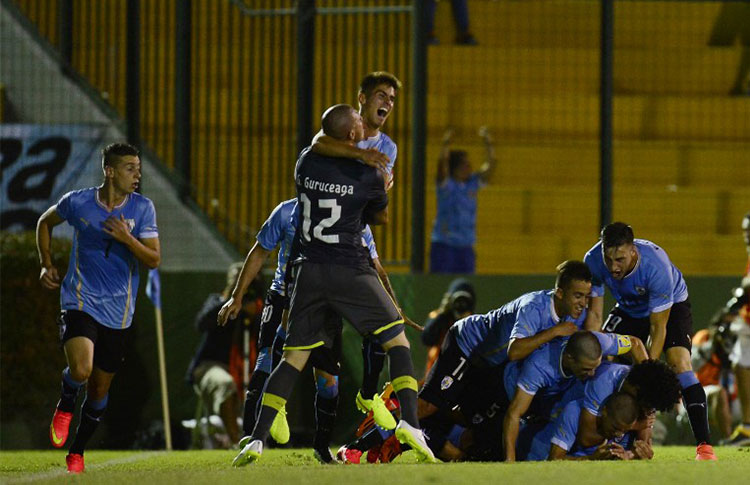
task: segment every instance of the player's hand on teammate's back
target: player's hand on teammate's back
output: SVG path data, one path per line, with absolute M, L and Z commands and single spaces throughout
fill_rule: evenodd
M 237 299 L 232 296 L 221 308 L 218 313 L 217 320 L 217 324 L 220 326 L 224 326 L 228 320 L 234 320 L 237 316 L 242 306 L 242 298 Z
M 573 322 L 569 321 L 564 321 L 566 322 L 561 322 L 555 325 L 557 335 L 561 337 L 566 336 L 570 336 L 574 334 L 578 329 L 577 325 Z
M 60 287 L 60 281 L 57 269 L 53 266 L 47 267 L 42 267 L 40 275 L 40 282 L 43 287 L 49 289 L 56 289 Z
M 386 155 L 374 148 L 370 148 L 363 151 L 362 160 L 366 165 L 376 168 L 384 172 L 388 171 L 387 170 L 387 166 L 391 159 Z
M 111 236 L 116 240 L 122 243 L 127 243 L 132 236 L 130 232 L 130 228 L 123 215 L 121 213 L 120 218 L 113 216 L 108 217 L 103 223 L 103 228 L 104 232 Z

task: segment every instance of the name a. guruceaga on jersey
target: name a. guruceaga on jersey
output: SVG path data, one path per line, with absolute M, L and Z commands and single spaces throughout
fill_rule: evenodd
M 311 190 L 315 190 L 328 193 L 344 195 L 352 195 L 354 192 L 354 185 L 344 185 L 326 182 L 322 182 L 305 177 L 304 182 L 304 187 Z

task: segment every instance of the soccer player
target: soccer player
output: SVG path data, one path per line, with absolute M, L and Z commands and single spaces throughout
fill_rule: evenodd
M 482 127 L 479 134 L 484 140 L 486 148 L 486 161 L 477 172 L 473 170 L 466 151 L 448 149 L 453 132 L 449 129 L 445 133 L 436 175 L 437 195 L 437 212 L 431 236 L 430 273 L 475 273 L 475 255 L 477 194 L 480 189 L 489 182 L 495 163 L 494 149 L 487 127 Z
M 697 445 L 696 460 L 717 460 L 710 442 L 706 395 L 691 366 L 690 353 L 693 328 L 687 287 L 680 271 L 676 268 L 662 248 L 647 240 L 635 239 L 632 228 L 624 222 L 615 222 L 604 227 L 601 232 L 601 238 L 586 254 L 584 259 L 593 274 L 592 296 L 585 328 L 636 336 L 646 342 L 650 337 L 649 358 L 657 360 L 664 350 L 667 361 L 674 369 L 682 387 L 682 394 Z M 605 284 L 617 302 L 603 326 L 603 301 Z
M 311 349 L 323 346 L 329 347 L 340 328 L 327 325 L 325 313 L 331 311 L 351 322 L 360 333 L 379 340 L 389 357 L 392 384 L 401 405 L 401 419 L 396 428 L 396 435 L 400 441 L 409 444 L 421 461 L 435 461 L 425 442 L 416 415 L 416 382 L 407 339 L 403 331 L 403 319 L 367 261 L 366 251 L 361 242 L 361 234 L 365 223 L 386 223 L 388 218 L 387 198 L 383 176 L 373 168 L 334 158 L 320 156 L 305 149 L 297 162 L 295 177 L 301 211 L 300 230 L 300 261 L 294 269 L 295 284 L 291 300 L 288 333 L 282 361 L 270 376 L 263 394 L 261 410 L 249 444 L 240 452 L 248 462 L 256 461 L 262 454 L 264 443 L 278 410 L 283 408 L 299 373 L 309 358 Z M 322 121 L 324 133 L 340 140 L 346 140 L 352 145 L 363 138 L 362 117 L 349 105 L 336 105 L 326 110 Z
M 312 151 L 321 155 L 359 160 L 383 171 L 387 190 L 391 189 L 393 182 L 393 170 L 398 154 L 397 145 L 381 130 L 394 108 L 397 94 L 403 85 L 395 75 L 385 71 L 376 71 L 368 74 L 361 81 L 358 94 L 359 113 L 363 121 L 364 139 L 353 145 L 338 140 L 320 131 L 313 140 Z M 356 397 L 356 407 L 365 414 L 372 412 L 376 422 L 380 426 L 389 427 L 393 424 L 391 417 L 377 391 L 378 380 L 384 364 L 386 352 L 381 347 L 365 337 L 362 344 L 362 352 L 364 365 L 361 388 Z M 381 279 L 390 295 L 394 295 L 387 277 Z M 421 331 L 421 327 L 406 319 L 405 324 Z M 386 273 L 376 267 L 381 275 Z
M 84 449 L 106 410 L 111 381 L 122 365 L 126 340 L 131 325 L 139 281 L 138 262 L 150 268 L 157 268 L 161 258 L 154 205 L 149 199 L 135 192 L 141 177 L 141 164 L 137 148 L 124 143 L 114 143 L 101 150 L 104 180 L 101 186 L 69 192 L 43 213 L 38 222 L 36 236 L 41 269 L 40 280 L 43 287 L 52 290 L 60 288 L 62 314 L 60 320 L 62 340 L 68 366 L 63 370 L 61 395 L 50 426 L 50 437 L 53 447 L 60 448 L 66 443 L 78 391 L 86 384 L 86 399 L 82 406 L 80 423 L 66 459 L 68 473 L 84 472 Z M 75 230 L 68 271 L 61 283 L 50 252 L 53 228 L 66 220 Z
M 639 442 L 631 431 L 638 417 L 638 404 L 633 396 L 625 392 L 617 392 L 609 396 L 595 422 L 598 433 L 604 438 L 593 446 L 585 447 L 576 440 L 579 424 L 579 416 L 582 412 L 580 400 L 571 401 L 564 408 L 560 415 L 533 436 L 528 453 L 524 453 L 520 461 L 561 460 L 598 460 L 647 458 L 644 442 Z M 519 459 L 521 455 L 522 440 L 519 436 Z
M 521 360 L 537 348 L 558 337 L 567 337 L 582 327 L 585 319 L 585 309 L 591 284 L 591 274 L 586 265 L 579 261 L 566 261 L 558 266 L 555 288 L 528 293 L 484 315 L 473 315 L 458 321 L 450 329 L 443 343 L 440 355 L 429 373 L 419 394 L 419 414 L 420 420 L 442 409 L 447 410 L 452 408 L 465 386 L 463 377 L 478 363 L 485 367 L 497 367 L 509 360 Z
M 628 354 L 633 349 L 631 339 L 623 335 L 583 331 L 578 331 L 567 340 L 557 339 L 536 350 L 523 361 L 514 361 L 505 366 L 503 378 L 506 394 L 510 403 L 503 422 L 503 436 L 506 462 L 516 461 L 516 442 L 519 431 L 520 420 L 529 410 L 533 400 L 537 409 L 534 414 L 542 416 L 551 415 L 550 406 L 560 406 L 580 397 L 582 386 L 575 386 L 576 382 L 583 381 L 591 377 L 602 362 L 603 357 Z
M 259 339 L 259 355 L 254 372 L 249 384 L 244 407 L 243 429 L 244 437 L 239 443 L 241 449 L 245 446 L 254 426 L 262 390 L 269 375 L 277 363 L 271 356 L 271 347 L 276 337 L 282 346 L 287 332 L 282 324 L 282 315 L 289 305 L 285 277 L 292 244 L 295 236 L 298 218 L 297 198 L 281 202 L 272 212 L 262 226 L 256 238 L 256 243 L 248 254 L 230 299 L 224 304 L 218 315 L 218 324 L 223 325 L 236 317 L 241 307 L 240 303 L 250 283 L 254 279 L 273 250 L 278 247 L 278 262 L 273 281 L 268 291 L 263 309 Z M 316 432 L 314 441 L 315 457 L 328 464 L 334 460 L 328 448 L 338 405 L 338 380 L 340 351 L 320 348 L 312 353 L 316 383 Z M 380 263 L 371 230 L 367 227 L 362 236 L 381 281 L 388 281 L 387 273 Z M 277 437 L 282 444 L 288 440 L 288 427 L 285 420 L 279 420 L 280 433 Z M 389 284 L 384 283 L 391 296 L 396 299 Z M 334 342 L 334 348 L 340 348 L 340 339 Z M 335 314 L 332 319 L 340 320 Z
M 592 378 L 585 381 L 582 403 L 583 410 L 580 414 L 580 424 L 578 428 L 578 441 L 586 448 L 602 442 L 605 437 L 601 435 L 597 426 L 597 420 L 601 415 L 601 405 L 614 393 L 618 391 L 626 392 L 635 398 L 639 408 L 638 427 L 633 429 L 640 432 L 640 439 L 646 442 L 646 446 L 650 449 L 650 434 L 655 411 L 667 412 L 673 409 L 680 399 L 680 384 L 673 370 L 663 362 L 654 360 L 647 360 L 631 366 L 607 362 L 603 362 Z

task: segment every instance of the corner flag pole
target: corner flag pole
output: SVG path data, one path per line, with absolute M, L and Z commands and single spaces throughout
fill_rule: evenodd
M 165 357 L 160 292 L 160 277 L 157 269 L 151 269 L 149 272 L 146 293 L 154 305 L 155 311 L 155 316 L 157 340 L 160 381 L 165 438 L 166 449 L 172 451 L 172 445 L 170 419 L 167 387 Z

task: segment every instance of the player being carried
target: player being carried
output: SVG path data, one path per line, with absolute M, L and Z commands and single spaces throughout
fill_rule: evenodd
M 341 327 L 328 325 L 327 312 L 332 312 L 352 323 L 361 334 L 378 340 L 386 351 L 390 360 L 391 380 L 402 408 L 401 420 L 396 427 L 396 436 L 413 448 L 421 461 L 435 461 L 424 440 L 416 415 L 416 383 L 408 342 L 403 331 L 403 319 L 394 303 L 379 281 L 376 273 L 369 265 L 361 237 L 365 223 L 381 224 L 387 222 L 388 216 L 384 179 L 381 173 L 371 167 L 345 160 L 317 155 L 310 150 L 304 150 L 297 163 L 295 178 L 301 212 L 298 230 L 300 234 L 300 257 L 293 270 L 295 283 L 291 299 L 288 333 L 282 361 L 269 378 L 263 395 L 260 413 L 250 441 L 241 452 L 251 463 L 259 458 L 277 412 L 283 409 L 297 377 L 307 361 L 312 349 L 323 346 L 330 347 Z M 364 137 L 361 116 L 349 105 L 337 105 L 326 110 L 322 121 L 324 133 L 353 145 Z

